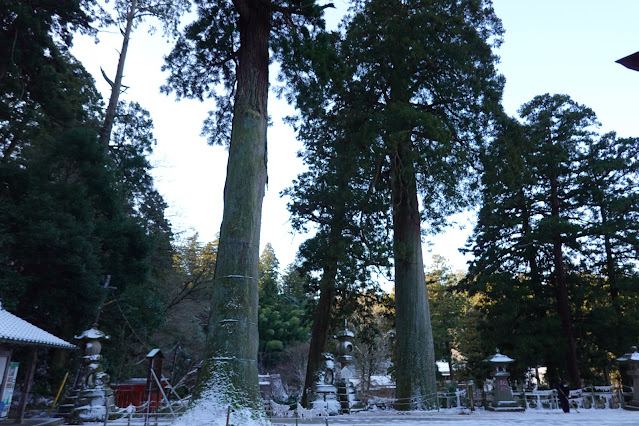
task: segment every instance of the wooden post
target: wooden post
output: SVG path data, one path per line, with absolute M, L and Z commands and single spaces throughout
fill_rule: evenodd
M 69 372 L 66 372 L 66 373 L 61 384 L 53 403 L 51 407 L 48 412 L 48 417 L 50 417 L 54 408 L 57 403 L 61 393 L 63 389 L 69 374 Z
M 18 413 L 18 423 L 21 424 L 23 423 L 26 407 L 28 396 L 33 378 L 37 361 L 37 347 L 33 346 L 29 355 L 29 362 L 28 367 L 23 385 L 22 395 Z

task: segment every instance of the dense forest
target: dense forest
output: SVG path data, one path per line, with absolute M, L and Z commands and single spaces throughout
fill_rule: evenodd
M 280 373 L 289 402 L 307 404 L 325 352 L 333 350 L 332 335 L 347 324 L 356 334 L 356 367 L 364 390 L 374 374 L 390 374 L 395 382 L 399 409 L 432 407 L 437 388 L 436 360 L 449 362 L 454 380 L 484 381 L 489 373 L 484 361 L 497 347 L 517 361 L 511 372 L 521 382 L 538 367 L 547 367 L 547 385 L 566 378 L 574 385 L 609 384 L 621 377 L 616 359 L 639 341 L 639 140 L 602 132 L 595 111 L 564 94 L 538 94 L 510 117 L 500 104 L 505 80 L 496 70 L 503 28 L 488 0 L 356 1 L 338 29 L 326 30 L 321 14 L 330 4 L 310 1 L 158 2 L 152 0 L 122 1 L 104 5 L 89 0 L 33 1 L 3 1 L 0 10 L 0 298 L 3 308 L 68 341 L 94 324 L 111 337 L 103 349 L 105 367 L 114 382 L 147 375 L 142 361 L 150 349 L 161 348 L 166 357 L 165 376 L 202 402 L 211 396 L 205 390 L 224 384 L 218 396 L 239 409 L 261 410 L 256 374 Z M 155 145 L 153 121 L 142 99 L 125 99 L 122 78 L 130 34 L 147 19 L 156 23 L 173 46 L 163 65 L 168 74 L 163 91 L 178 98 L 211 99 L 215 107 L 203 126 L 210 143 L 227 146 L 229 155 L 222 225 L 218 240 L 203 242 L 197 234 L 175 236 L 166 214 L 167 205 L 153 182 L 149 157 Z M 289 120 L 303 146 L 305 169 L 285 191 L 293 229 L 308 236 L 291 265 L 281 266 L 270 243 L 259 253 L 262 200 L 267 179 L 269 63 L 279 64 L 280 93 L 296 108 Z M 100 97 L 93 77 L 71 53 L 74 34 L 95 35 L 103 27 L 123 29 L 118 67 L 108 100 Z M 435 256 L 430 270 L 424 270 L 421 233 L 441 230 L 452 213 L 476 210 L 477 222 L 464 250 L 474 256 L 467 271 L 454 271 L 441 256 Z M 34 390 L 48 397 L 66 372 L 78 369 L 79 351 L 43 351 Z M 191 23 L 179 24 L 192 5 Z

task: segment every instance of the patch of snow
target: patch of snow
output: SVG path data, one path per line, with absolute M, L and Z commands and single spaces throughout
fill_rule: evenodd
M 230 408 L 233 397 L 236 393 L 226 372 L 216 371 L 209 380 L 206 389 L 184 414 L 173 422 L 172 425 L 177 426 L 226 426 L 228 416 L 228 426 L 271 426 L 270 421 L 266 418 L 265 411 L 261 410 L 253 410 L 249 408 L 234 409 Z
M 34 343 L 45 346 L 66 348 L 71 349 L 77 347 L 20 318 L 1 308 L 0 305 L 0 340 L 10 343 L 16 342 L 23 343 Z
M 79 336 L 75 336 L 76 339 L 100 339 L 102 338 L 109 339 L 109 336 L 106 335 L 101 331 L 94 327 L 93 328 L 83 331 Z
M 257 418 L 254 411 L 247 409 L 236 410 L 230 409 L 229 405 L 225 404 L 221 402 L 215 392 L 209 391 L 203 396 L 180 417 L 171 424 L 174 426 L 225 426 L 227 423 L 227 416 L 229 420 L 228 426 L 270 426 L 271 423 L 265 418 Z
M 605 409 L 599 410 L 571 410 L 570 414 L 559 410 L 528 410 L 524 412 L 492 412 L 481 409 L 471 412 L 466 409 L 450 409 L 438 411 L 419 411 L 399 412 L 392 410 L 381 410 L 361 412 L 349 415 L 329 416 L 328 423 L 332 425 L 367 426 L 411 425 L 434 426 L 450 426 L 455 423 L 464 426 L 493 426 L 501 424 L 506 424 L 511 426 L 524 425 L 533 425 L 556 426 L 562 425 L 587 426 L 635 426 L 639 424 L 639 412 L 634 411 Z M 325 425 L 325 418 L 316 418 L 311 422 L 305 420 L 304 424 Z M 275 417 L 272 421 L 274 425 L 282 424 Z M 295 424 L 288 420 L 286 424 Z

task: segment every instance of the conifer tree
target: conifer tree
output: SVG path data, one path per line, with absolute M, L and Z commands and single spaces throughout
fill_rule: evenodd
M 487 124 L 500 96 L 501 80 L 496 74 L 490 40 L 499 40 L 501 26 L 488 1 L 470 1 L 400 2 L 381 0 L 365 3 L 348 25 L 345 39 L 353 73 L 351 84 L 360 86 L 360 93 L 365 93 L 373 123 L 378 123 L 378 136 L 384 145 L 389 167 L 393 229 L 397 342 L 396 373 L 398 408 L 434 406 L 436 370 L 421 250 L 421 220 L 427 217 L 435 227 L 448 212 L 456 210 L 467 201 L 468 175 L 477 147 L 485 134 Z M 424 207 L 421 213 L 418 204 L 419 194 Z
M 497 136 L 484 156 L 483 197 L 478 223 L 473 237 L 475 260 L 470 270 L 470 288 L 484 293 L 490 301 L 485 310 L 491 315 L 494 328 L 498 328 L 496 318 L 520 324 L 519 318 L 528 316 L 528 323 L 538 326 L 522 328 L 516 335 L 533 335 L 543 333 L 545 343 L 531 338 L 528 347 L 537 347 L 534 353 L 543 354 L 542 358 L 528 360 L 529 365 L 546 364 L 551 380 L 557 380 L 562 373 L 567 375 L 574 386 L 582 386 L 580 360 L 594 360 L 605 371 L 608 361 L 601 346 L 614 347 L 614 320 L 601 320 L 607 317 L 613 318 L 614 305 L 620 290 L 635 268 L 623 260 L 632 250 L 633 230 L 634 200 L 636 152 L 631 139 L 618 141 L 612 133 L 597 138 L 594 131 L 598 125 L 593 111 L 564 95 L 541 95 L 520 108 L 522 124 L 506 118 L 497 130 Z M 583 349 L 576 353 L 578 335 Z M 600 290 L 606 288 L 609 298 Z
M 6 306 L 38 325 L 66 339 L 71 339 L 94 321 L 104 298 L 97 287 L 111 274 L 117 297 L 133 323 L 146 330 L 151 330 L 162 324 L 161 305 L 151 289 L 150 270 L 159 273 L 160 265 L 170 265 L 170 229 L 164 215 L 164 201 L 152 188 L 148 163 L 144 157 L 152 143 L 149 118 L 135 122 L 138 131 L 124 131 L 121 136 L 121 152 L 111 157 L 98 148 L 97 132 L 101 119 L 101 102 L 92 78 L 69 52 L 74 31 L 91 32 L 94 2 L 43 1 L 35 3 L 18 1 L 3 3 L 3 25 L 0 29 L 0 145 L 2 152 L 0 176 L 0 292 L 7 302 Z M 107 331 L 118 340 L 121 336 L 122 313 L 110 302 L 111 312 L 103 312 L 101 317 L 107 324 L 117 319 L 118 327 Z M 53 353 L 52 366 L 62 367 L 68 352 Z
M 543 252 L 536 235 L 536 223 L 533 218 L 540 216 L 539 206 L 533 199 L 535 177 L 530 162 L 535 149 L 535 143 L 526 138 L 524 127 L 516 120 L 502 115 L 496 123 L 494 139 L 482 154 L 482 199 L 477 222 L 471 239 L 474 258 L 463 288 L 481 301 L 474 309 L 482 314 L 481 333 L 484 347 L 490 352 L 496 347 L 530 366 L 545 365 L 549 367 L 549 374 L 554 376 L 561 353 L 553 349 L 560 347 L 559 324 L 552 315 L 554 296 L 544 278 L 547 274 L 547 263 L 543 259 Z M 535 338 L 543 334 L 544 339 Z
M 396 377 L 399 408 L 435 405 L 435 363 L 421 248 L 421 221 L 428 218 L 433 229 L 442 224 L 445 216 L 467 202 L 470 186 L 469 172 L 491 116 L 499 100 L 502 81 L 495 73 L 491 43 L 499 44 L 501 27 L 488 1 L 467 1 L 399 2 L 391 0 L 373 0 L 358 3 L 344 25 L 344 34 L 319 34 L 313 41 L 321 47 L 305 54 L 303 48 L 299 53 L 300 62 L 289 77 L 302 97 L 297 99 L 300 109 L 308 112 L 308 120 L 322 120 L 322 106 L 333 114 L 329 123 L 342 131 L 348 127 L 347 138 L 359 138 L 360 154 L 357 164 L 366 164 L 369 171 L 379 170 L 390 196 L 389 204 L 377 212 L 391 211 L 394 253 L 397 339 Z M 424 208 L 420 213 L 417 196 L 422 196 Z M 359 117 L 350 121 L 337 117 Z M 328 43 L 336 54 L 325 48 Z
M 299 175 L 293 186 L 283 192 L 292 198 L 289 204 L 294 230 L 307 231 L 311 224 L 317 227 L 315 235 L 301 245 L 298 254 L 299 268 L 308 276 L 319 274 L 319 278 L 311 283 L 311 294 L 319 293 L 314 312 L 302 405 L 309 406 L 312 401 L 311 396 L 328 342 L 331 327 L 335 320 L 335 310 L 337 299 L 370 285 L 370 268 L 374 266 L 389 267 L 388 222 L 386 214 L 389 203 L 382 161 L 375 146 L 370 142 L 373 137 L 368 131 L 370 117 L 345 102 L 342 96 L 349 96 L 349 89 L 339 33 L 321 32 L 310 37 L 297 39 L 293 49 L 283 57 L 283 73 L 293 89 L 291 94 L 299 110 L 298 138 L 306 145 L 301 155 L 310 170 Z
M 201 0 L 196 2 L 198 18 L 186 28 L 167 60 L 166 68 L 170 73 L 166 91 L 174 90 L 179 97 L 215 98 L 217 108 L 205 125 L 213 141 L 229 145 L 229 156 L 224 197 L 224 208 L 212 301 L 207 354 L 202 370 L 202 381 L 198 391 L 195 412 L 229 404 L 250 415 L 263 411 L 257 380 L 258 320 L 258 269 L 261 210 L 267 175 L 266 131 L 268 120 L 267 110 L 269 49 L 310 23 L 320 24 L 322 7 L 313 2 L 291 1 L 222 0 L 209 2 Z M 222 95 L 217 94 L 222 87 L 227 91 Z
M 565 95 L 542 95 L 535 98 L 520 109 L 520 114 L 526 127 L 526 134 L 537 146 L 530 164 L 536 179 L 537 192 L 533 202 L 543 205 L 543 218 L 539 221 L 538 230 L 540 242 L 552 253 L 547 260 L 552 266 L 552 282 L 556 295 L 557 311 L 561 321 L 562 332 L 566 341 L 566 354 L 568 373 L 573 386 L 581 387 L 581 381 L 569 299 L 566 271 L 567 261 L 565 257 L 568 246 L 577 236 L 576 224 L 570 220 L 578 209 L 576 201 L 571 195 L 575 189 L 579 164 L 583 159 L 585 148 L 592 143 L 593 127 L 597 124 L 594 112 L 588 108 L 578 104 Z

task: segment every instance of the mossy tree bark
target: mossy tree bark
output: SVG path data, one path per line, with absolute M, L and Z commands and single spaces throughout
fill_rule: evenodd
M 403 410 L 435 407 L 436 385 L 435 360 L 432 331 L 423 264 L 421 241 L 421 220 L 418 203 L 416 177 L 410 154 L 410 140 L 400 140 L 391 157 L 391 175 L 394 253 L 395 265 L 396 356 L 396 389 L 397 409 Z
M 240 14 L 239 28 L 240 36 L 239 62 L 237 70 L 237 87 L 224 197 L 224 214 L 220 232 L 219 245 L 214 281 L 207 347 L 198 394 L 202 397 L 206 390 L 215 393 L 215 398 L 234 407 L 247 407 L 258 411 L 262 409 L 258 383 L 257 356 L 259 338 L 257 322 L 258 307 L 259 246 L 262 204 L 266 181 L 266 149 L 267 109 L 270 17 L 265 5 L 256 2 L 249 7 L 245 2 L 235 2 Z

